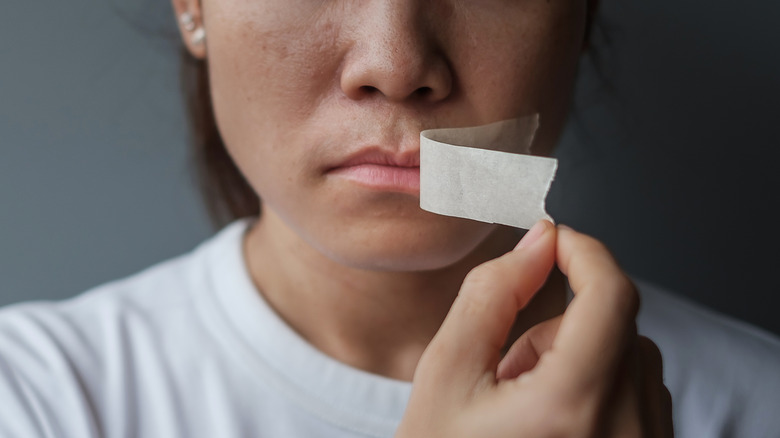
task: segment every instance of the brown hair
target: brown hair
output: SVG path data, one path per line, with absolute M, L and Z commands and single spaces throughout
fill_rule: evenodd
M 260 215 L 260 200 L 237 167 L 228 152 L 218 130 L 214 115 L 209 86 L 208 68 L 205 61 L 196 59 L 182 46 L 180 52 L 180 79 L 189 119 L 190 140 L 193 151 L 194 166 L 201 194 L 205 202 L 209 216 L 215 226 L 220 227 L 238 218 Z

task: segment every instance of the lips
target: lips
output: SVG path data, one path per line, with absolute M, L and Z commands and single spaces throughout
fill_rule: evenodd
M 418 195 L 420 182 L 419 165 L 420 161 L 419 150 L 409 151 L 400 153 L 386 151 L 379 148 L 366 148 L 349 157 L 344 161 L 328 170 L 327 174 L 372 190 L 406 193 Z
M 396 167 L 415 167 L 419 168 L 420 161 L 419 150 L 414 150 L 400 153 L 385 151 L 379 148 L 367 148 L 352 155 L 342 163 L 334 167 L 347 167 L 365 164 L 371 164 Z

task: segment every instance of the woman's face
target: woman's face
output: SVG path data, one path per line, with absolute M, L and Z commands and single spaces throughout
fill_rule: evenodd
M 421 210 L 415 181 L 419 152 L 419 133 L 422 129 L 477 125 L 539 112 L 541 125 L 535 152 L 549 153 L 563 124 L 585 30 L 586 0 L 201 0 L 201 12 L 207 36 L 205 48 L 218 127 L 233 159 L 262 199 L 265 214 L 275 214 L 304 241 L 332 259 L 354 267 L 385 270 L 421 270 L 441 268 L 460 260 L 489 235 L 495 226 L 435 215 Z

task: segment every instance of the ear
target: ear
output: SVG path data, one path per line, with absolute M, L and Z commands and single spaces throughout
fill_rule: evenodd
M 590 40 L 594 23 L 597 13 L 599 2 L 601 0 L 587 0 L 586 26 L 585 31 L 583 42 L 583 51 L 587 51 L 590 45 Z
M 206 46 L 204 37 L 205 31 L 200 0 L 171 0 L 182 40 L 191 55 L 197 59 L 205 59 L 206 55 Z

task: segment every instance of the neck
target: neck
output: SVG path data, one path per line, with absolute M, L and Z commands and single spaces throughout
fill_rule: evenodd
M 268 303 L 297 333 L 322 352 L 355 368 L 397 379 L 410 381 L 422 353 L 440 326 L 450 308 L 467 273 L 475 266 L 511 250 L 519 237 L 509 228 L 499 228 L 474 251 L 462 260 L 448 267 L 434 271 L 414 272 L 393 272 L 358 269 L 337 263 L 310 246 L 291 230 L 271 211 L 266 211 L 247 235 L 244 247 L 245 256 L 253 281 Z M 519 316 L 508 340 L 509 345 L 530 326 L 560 313 L 565 305 L 565 289 L 562 281 L 550 281 Z

